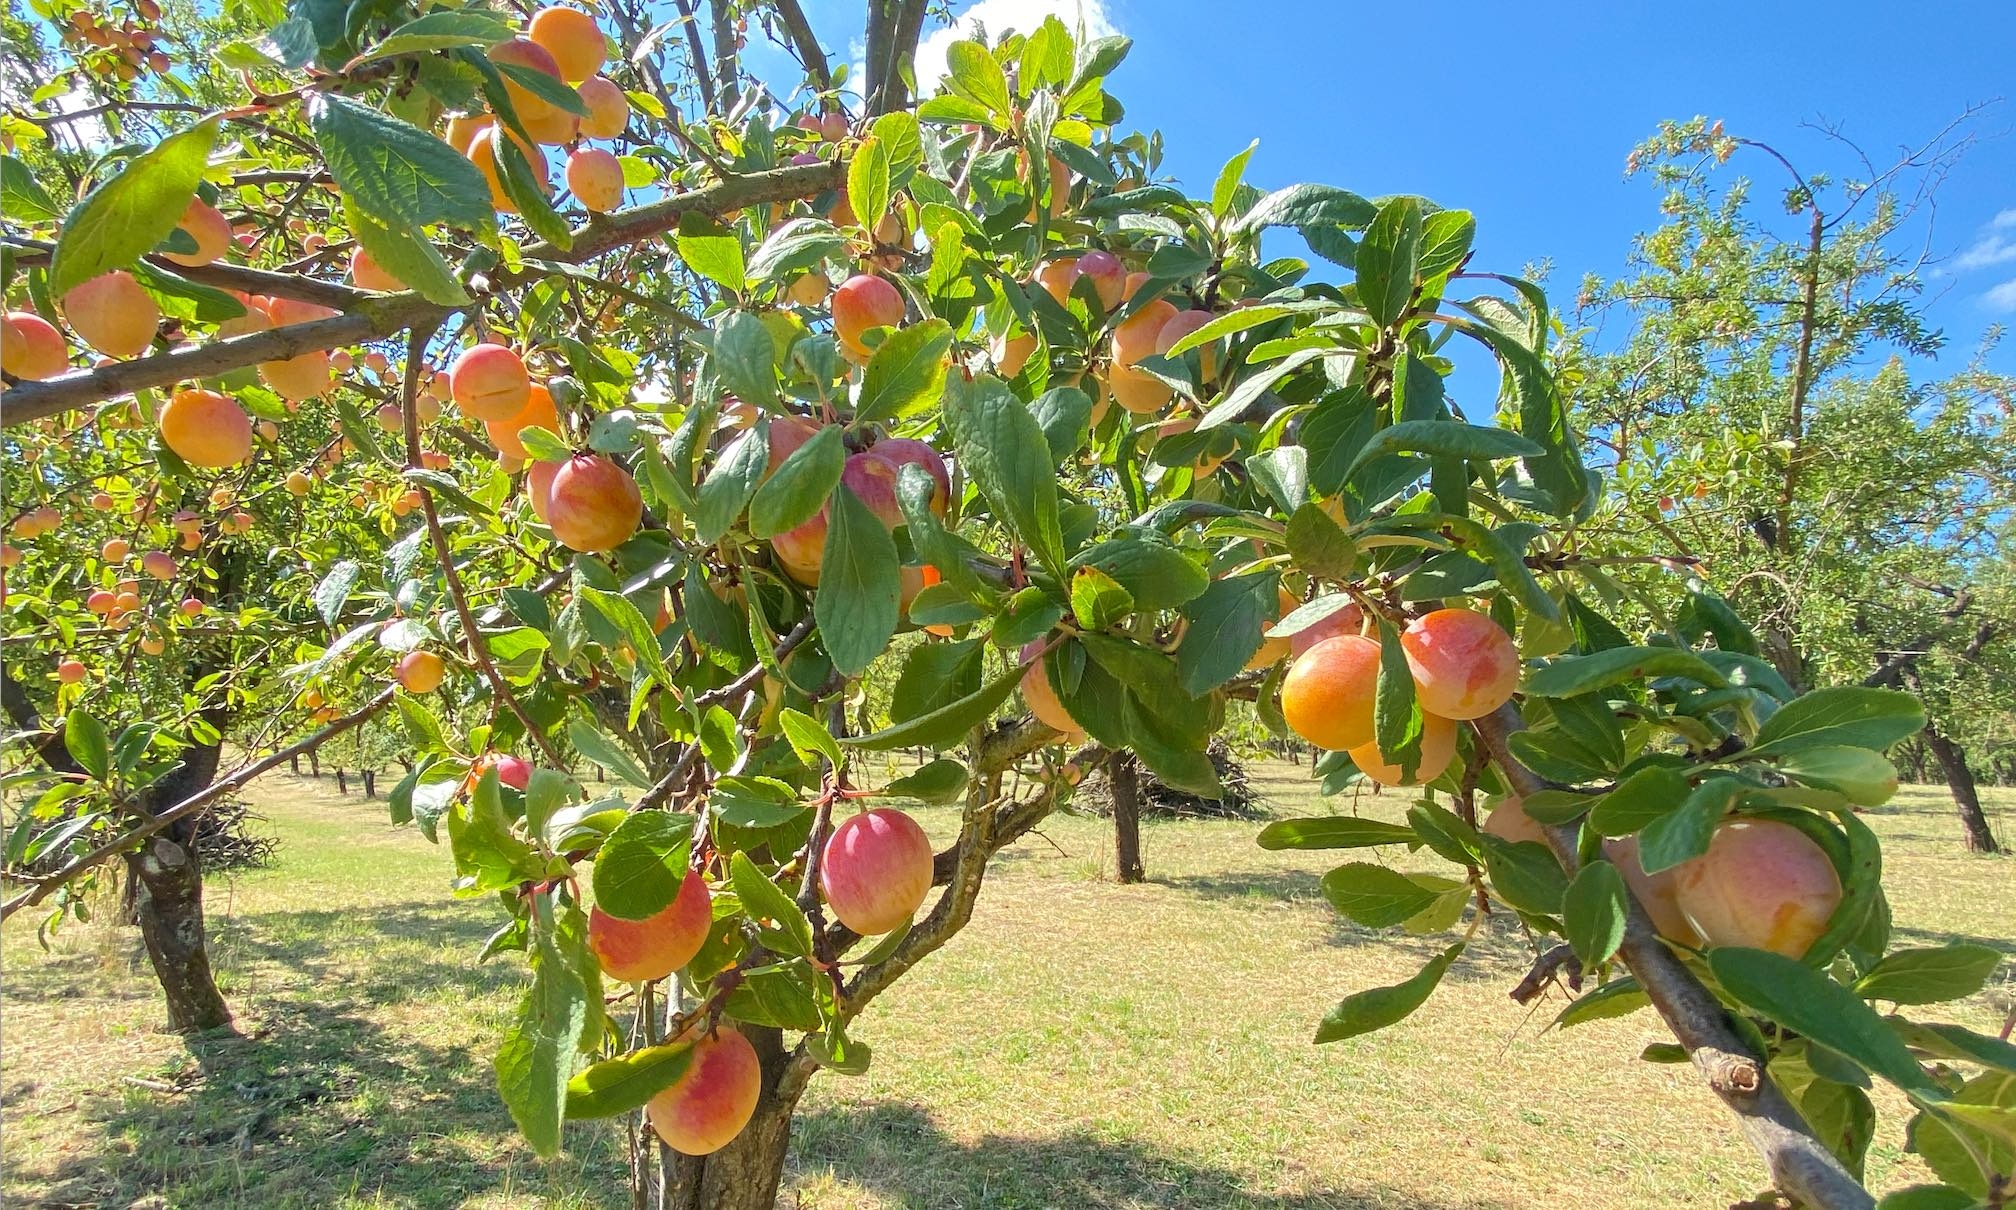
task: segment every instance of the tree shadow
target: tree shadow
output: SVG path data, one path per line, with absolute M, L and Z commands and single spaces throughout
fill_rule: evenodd
M 508 961 L 478 968 L 472 958 L 492 923 L 468 905 L 409 902 L 337 912 L 265 912 L 237 916 L 222 933 L 230 998 L 244 1034 L 187 1038 L 184 1058 L 107 1088 L 85 1090 L 69 1104 L 47 1108 L 42 1087 L 64 1073 L 12 1070 L 0 1103 L 10 1122 L 38 1112 L 62 1115 L 60 1140 L 41 1139 L 9 1155 L 8 1204 L 125 1206 L 153 1194 L 171 1206 L 318 1208 L 352 1197 L 391 1207 L 455 1207 L 481 1196 L 548 1195 L 584 1210 L 627 1204 L 620 1129 L 600 1122 L 570 1126 L 566 1155 L 549 1165 L 532 1160 L 496 1092 L 489 1062 L 496 1042 L 495 1006 L 525 975 Z M 370 937 L 418 939 L 466 956 L 463 962 L 398 962 L 370 954 Z M 28 989 L 10 981 L 8 999 L 28 1011 L 59 1011 L 63 980 L 37 980 Z M 408 1001 L 414 1013 L 388 1028 L 382 1005 Z
M 1012 1210 L 1059 1207 L 1129 1210 L 1150 1207 L 1178 1207 L 1217 1210 L 1499 1210 L 1507 1204 L 1489 1200 L 1431 1201 L 1393 1186 L 1334 1187 L 1284 1193 L 1254 1187 L 1252 1176 L 1183 1158 L 1141 1142 L 1103 1137 L 1084 1130 L 1037 1138 L 990 1134 L 968 1143 L 947 1136 L 920 1105 L 882 1102 L 871 1106 L 835 1106 L 803 1112 L 795 1125 L 791 1165 L 796 1181 L 811 1184 L 827 1174 L 906 1207 L 984 1206 Z

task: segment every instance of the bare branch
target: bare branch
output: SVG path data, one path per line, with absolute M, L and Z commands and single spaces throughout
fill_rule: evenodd
M 397 689 L 388 686 L 361 708 L 331 722 L 313 734 L 262 759 L 240 766 L 237 770 L 212 782 L 203 790 L 69 862 L 50 875 L 37 878 L 33 886 L 0 906 L 0 921 L 43 900 L 87 870 L 124 851 L 134 843 L 200 811 L 279 764 L 319 748 L 322 744 L 374 717 L 393 701 Z
M 833 87 L 831 73 L 827 57 L 819 45 L 816 35 L 797 0 L 771 0 L 771 4 L 781 20 L 790 39 L 797 58 L 819 92 L 823 94 L 830 93 Z

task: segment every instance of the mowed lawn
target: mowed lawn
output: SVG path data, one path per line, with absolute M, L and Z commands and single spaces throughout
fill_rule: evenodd
M 1318 1048 L 1308 1042 L 1315 1023 L 1343 992 L 1404 979 L 1447 940 L 1373 932 L 1342 922 L 1319 897 L 1318 878 L 1336 857 L 1258 850 L 1253 822 L 1150 822 L 1143 831 L 1149 884 L 1112 884 L 1110 836 L 1102 820 L 1060 816 L 1003 855 L 969 929 L 872 1007 L 855 1032 L 874 1047 L 873 1070 L 858 1079 L 822 1073 L 802 1111 L 783 1205 L 833 1210 L 902 1207 L 1388 1207 L 1725 1206 L 1761 1187 L 1755 1160 L 1689 1068 L 1644 1064 L 1637 1053 L 1665 1036 L 1649 1012 L 1564 1033 L 1543 1029 L 1563 1001 L 1521 1009 L 1506 996 L 1530 963 L 1530 944 L 1509 918 L 1489 925 L 1423 1011 L 1389 1032 Z M 2 1194 L 10 1207 L 625 1207 L 619 1128 L 571 1125 L 564 1156 L 543 1164 L 518 1142 L 490 1083 L 489 1058 L 525 977 L 516 955 L 478 966 L 474 954 L 501 916 L 494 902 L 453 900 L 447 851 L 385 823 L 382 803 L 336 796 L 332 783 L 274 777 L 254 793 L 283 843 L 274 869 L 215 881 L 209 902 L 215 961 L 247 1038 L 189 1044 L 159 1031 L 158 995 L 131 930 L 68 926 L 42 951 L 30 920 L 4 930 Z M 1969 937 L 2016 954 L 2016 861 L 1966 856 L 1943 789 L 1914 788 L 1867 818 L 1885 840 L 1897 919 L 1908 944 Z M 1887 1096 L 1869 1178 L 1880 1189 L 1923 1177 L 1903 1148 L 1899 1099 Z M 1255 779 L 1281 814 L 1320 811 L 1299 768 L 1268 764 Z M 2007 966 L 1997 987 L 1945 1014 L 1978 1030 L 1999 1030 L 2012 992 Z M 1391 795 L 1333 806 L 1395 820 L 1405 801 Z M 2011 838 L 2016 792 L 1993 792 L 1999 833 Z M 943 841 L 957 816 L 933 810 L 924 822 Z M 1385 852 L 1372 858 L 1425 868 L 1433 859 Z

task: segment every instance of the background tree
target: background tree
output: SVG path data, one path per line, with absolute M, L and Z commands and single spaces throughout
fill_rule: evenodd
M 1880 170 L 1844 141 L 1858 179 L 1804 174 L 1776 151 L 1697 120 L 1669 125 L 1632 154 L 1632 170 L 1652 172 L 1663 190 L 1663 226 L 1637 239 L 1627 277 L 1583 286 L 1584 349 L 1615 348 L 1578 358 L 1573 393 L 1592 434 L 1612 459 L 1619 490 L 1601 524 L 1631 551 L 1680 553 L 1743 614 L 1758 618 L 1762 650 L 1791 685 L 1856 682 L 1907 687 L 1933 663 L 1951 678 L 1925 699 L 1934 710 L 1926 734 L 1959 808 L 1969 848 L 1995 850 L 1966 759 L 1947 703 L 1965 697 L 2003 718 L 2016 708 L 2008 678 L 1995 672 L 2012 623 L 2007 537 L 2016 491 L 2016 435 L 2009 424 L 2016 383 L 1976 365 L 1937 381 L 1914 382 L 1912 368 L 1945 346 L 1916 308 L 1927 255 L 1900 249 L 1941 177 L 1970 141 L 1964 121 Z M 1726 180 L 1714 170 L 1742 153 L 1764 167 L 1797 233 L 1782 234 L 1745 179 Z

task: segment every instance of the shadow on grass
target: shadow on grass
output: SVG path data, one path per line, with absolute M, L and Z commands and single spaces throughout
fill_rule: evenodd
M 352 1198 L 387 1207 L 455 1207 L 482 1196 L 528 1196 L 582 1210 L 627 1204 L 620 1137 L 601 1122 L 569 1128 L 567 1156 L 547 1167 L 533 1161 L 496 1093 L 489 1062 L 496 1040 L 483 1014 L 523 983 L 523 968 L 503 959 L 479 968 L 472 960 L 493 923 L 479 905 L 409 902 L 337 912 L 267 912 L 237 915 L 217 938 L 230 999 L 245 1035 L 190 1038 L 187 1060 L 174 1069 L 78 1098 L 51 1162 L 13 1166 L 9 1204 L 26 1185 L 38 1191 L 20 1204 L 126 1206 L 151 1193 L 169 1206 L 317 1208 Z M 373 952 L 387 941 L 446 947 L 464 961 L 409 961 Z M 61 997 L 64 979 L 9 986 L 9 1003 L 28 1005 Z M 8 1113 L 35 1112 L 33 1079 L 8 1087 Z M 409 1017 L 384 1011 L 387 1003 L 414 1005 Z
M 1104 1138 L 1083 1130 L 1045 1139 L 989 1135 L 969 1144 L 946 1136 L 921 1107 L 909 1103 L 817 1109 L 800 1116 L 794 1132 L 793 1168 L 798 1179 L 814 1185 L 825 1173 L 906 1207 L 985 1206 L 999 1210 L 1072 1207 L 1124 1210 L 1149 1207 L 1180 1207 L 1216 1210 L 1397 1210 L 1494 1210 L 1505 1203 L 1478 1200 L 1430 1201 L 1388 1187 L 1328 1188 L 1285 1194 L 1256 1189 L 1247 1175 L 1178 1157 L 1141 1142 Z

